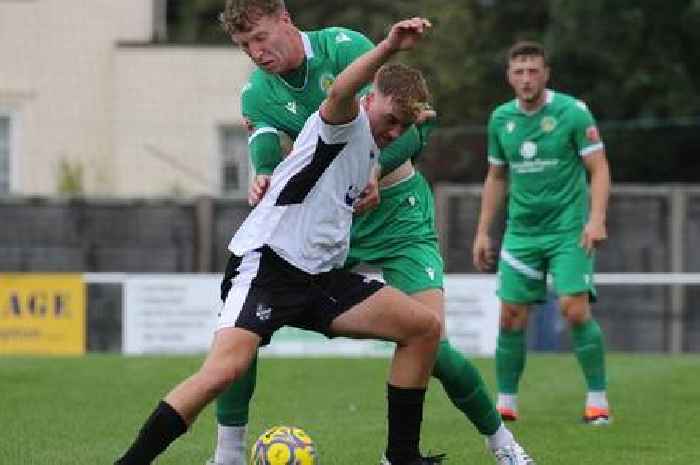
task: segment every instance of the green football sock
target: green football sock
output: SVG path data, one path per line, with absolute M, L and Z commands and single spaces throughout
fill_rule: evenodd
M 433 376 L 439 379 L 452 403 L 467 416 L 481 434 L 492 435 L 498 430 L 501 420 L 488 393 L 485 384 L 477 368 L 459 352 L 452 347 L 447 340 L 442 340 L 439 345 L 436 360 L 433 371 Z
M 526 357 L 525 334 L 525 330 L 506 330 L 501 328 L 497 340 L 496 357 L 496 370 L 498 389 L 500 393 L 509 394 L 517 394 L 519 381 L 524 369 Z
M 597 322 L 593 319 L 590 319 L 581 324 L 572 326 L 572 341 L 573 349 L 584 374 L 589 391 L 605 391 L 607 385 L 604 356 L 604 346 L 602 332 Z
M 239 379 L 233 383 L 221 394 L 216 398 L 216 413 L 218 424 L 225 426 L 243 426 L 248 423 L 249 411 L 249 405 L 255 389 L 256 382 L 257 360 L 257 353 L 251 363 L 246 373 Z

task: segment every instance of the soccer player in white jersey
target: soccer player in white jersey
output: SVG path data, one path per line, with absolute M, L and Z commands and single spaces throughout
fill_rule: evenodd
M 210 352 L 199 371 L 174 388 L 157 406 L 126 453 L 115 462 L 119 465 L 144 465 L 149 464 L 189 427 L 203 408 L 247 369 L 259 346 L 268 343 L 273 333 L 283 325 L 298 326 L 332 336 L 386 339 L 397 343 L 388 381 L 388 440 L 383 463 L 394 465 L 427 465 L 441 462 L 442 456 L 422 457 L 418 448 L 424 396 L 440 336 L 440 322 L 429 309 L 395 289 L 340 268 L 347 255 L 353 204 L 370 179 L 379 149 L 398 137 L 413 121 L 430 96 L 421 73 L 400 64 L 381 66 L 398 51 L 412 49 L 431 24 L 423 18 L 413 18 L 396 23 L 378 46 L 355 61 L 338 76 L 320 110 L 308 119 L 289 156 L 274 171 L 266 198 L 255 208 L 231 240 L 230 249 L 237 258 Z M 361 101 L 355 97 L 359 89 L 373 79 L 374 90 Z

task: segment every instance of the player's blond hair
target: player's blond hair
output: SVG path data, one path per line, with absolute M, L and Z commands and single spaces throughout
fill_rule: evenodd
M 220 13 L 219 18 L 220 23 L 225 32 L 230 35 L 237 33 L 250 31 L 255 24 L 261 17 L 268 16 L 275 16 L 287 11 L 284 0 L 227 0 L 223 12 Z
M 415 119 L 421 111 L 429 109 L 431 97 L 427 84 L 421 72 L 415 68 L 399 63 L 389 63 L 382 66 L 376 74 L 374 81 L 375 90 L 386 96 L 391 97 L 393 102 L 404 117 L 411 120 Z

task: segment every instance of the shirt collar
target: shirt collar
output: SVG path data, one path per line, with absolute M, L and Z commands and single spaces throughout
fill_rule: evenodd
M 525 114 L 529 116 L 534 114 L 541 110 L 545 106 L 551 103 L 554 98 L 555 92 L 550 89 L 545 89 L 545 100 L 543 105 L 532 111 L 527 111 L 522 108 L 519 101 L 516 97 L 516 106 L 518 110 Z

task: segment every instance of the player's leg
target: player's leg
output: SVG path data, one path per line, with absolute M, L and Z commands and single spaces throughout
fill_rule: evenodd
M 246 465 L 247 452 L 245 448 L 246 444 L 250 402 L 254 393 L 257 373 L 257 353 L 253 359 L 249 368 L 240 379 L 230 385 L 216 400 L 217 437 L 215 450 L 213 458 L 206 463 L 209 465 Z
M 529 312 L 528 306 L 523 304 L 517 304 L 501 301 L 499 332 L 497 340 L 495 359 L 497 383 L 498 388 L 497 409 L 503 419 L 507 421 L 515 421 L 518 416 L 518 405 L 517 400 L 519 384 L 526 362 L 527 351 L 526 346 L 526 330 Z
M 433 463 L 431 459 L 421 458 L 419 448 L 420 429 L 422 421 L 423 404 L 427 385 L 433 365 L 440 332 L 440 321 L 424 306 L 399 291 L 385 286 L 335 318 L 330 325 L 330 330 L 333 334 L 357 338 L 376 338 L 394 341 L 397 345 L 391 365 L 387 389 L 388 409 L 388 438 L 386 452 L 386 463 L 393 465 L 413 465 Z M 334 299 L 342 302 L 342 298 L 335 294 Z
M 259 336 L 247 330 L 236 328 L 223 328 L 217 332 L 210 352 L 199 371 L 174 388 L 159 404 L 144 424 L 135 440 L 123 456 L 115 462 L 119 465 L 148 465 L 189 427 L 203 408 L 207 405 L 233 381 L 240 377 L 248 367 L 260 341 Z
M 554 279 L 555 290 L 561 296 L 559 302 L 560 310 L 570 326 L 573 350 L 580 365 L 588 388 L 588 393 L 585 405 L 584 421 L 593 424 L 604 424 L 609 422 L 610 416 L 606 392 L 607 386 L 604 341 L 603 334 L 596 320 L 592 317 L 590 302 L 596 296 L 593 279 L 593 257 L 588 255 L 579 244 L 578 233 L 558 236 L 554 254 L 551 260 L 551 272 Z
M 416 173 L 414 177 L 382 191 L 382 201 L 378 207 L 354 221 L 353 228 L 352 248 L 346 265 L 351 266 L 360 262 L 365 262 L 381 270 L 383 277 L 388 284 L 408 294 L 432 310 L 442 323 L 443 329 L 434 368 L 432 373 L 441 383 L 451 401 L 487 439 L 490 448 L 496 455 L 501 454 L 508 464 L 525 464 L 527 457 L 503 423 L 499 415 L 477 368 L 445 339 L 444 326 L 443 262 L 440 253 L 435 224 L 434 203 L 430 187 L 420 174 Z
M 516 465 L 534 465 L 534 462 L 516 440 L 511 431 L 506 427 L 489 394 L 488 389 L 479 371 L 474 364 L 455 348 L 449 342 L 445 337 L 444 316 L 444 300 L 441 292 L 435 289 L 411 294 L 411 296 L 438 313 L 443 325 L 442 337 L 439 345 L 432 375 L 439 380 L 452 403 L 462 412 L 485 438 L 489 449 L 494 455 L 499 464 Z
M 179 436 L 184 433 L 200 411 L 227 387 L 242 376 L 249 367 L 261 342 L 266 344 L 276 328 L 271 322 L 260 322 L 254 314 L 261 295 L 252 283 L 257 276 L 270 274 L 270 264 L 262 260 L 262 253 L 253 252 L 243 257 L 235 257 L 230 267 L 233 271 L 224 296 L 225 301 L 218 316 L 217 329 L 209 354 L 198 372 L 173 389 L 158 406 L 142 428 L 137 438 L 127 452 L 116 463 L 120 465 L 137 465 L 148 464 Z
M 499 276 L 499 285 L 498 294 L 501 300 L 499 332 L 496 350 L 496 373 L 498 389 L 497 409 L 504 420 L 517 420 L 518 412 L 517 400 L 518 386 L 526 363 L 526 331 L 530 303 L 544 300 L 546 296 L 546 278 L 543 253 L 537 238 L 525 237 L 507 233 L 504 238 L 498 266 Z
M 206 465 L 245 465 L 247 453 L 245 449 L 249 414 L 249 405 L 255 390 L 257 371 L 257 352 L 249 368 L 240 379 L 230 385 L 216 400 L 217 437 L 213 456 Z M 237 260 L 236 256 L 231 256 L 228 262 L 221 285 L 221 299 L 224 303 L 232 286 L 232 281 L 237 272 Z
M 489 395 L 485 384 L 477 368 L 461 353 L 450 344 L 445 335 L 443 279 L 443 265 L 436 243 L 423 243 L 416 241 L 409 247 L 403 248 L 402 255 L 379 262 L 384 279 L 391 285 L 405 292 L 426 306 L 440 319 L 442 326 L 441 338 L 432 375 L 439 380 L 453 405 L 464 413 L 481 434 L 491 437 L 498 433 L 502 422 Z

